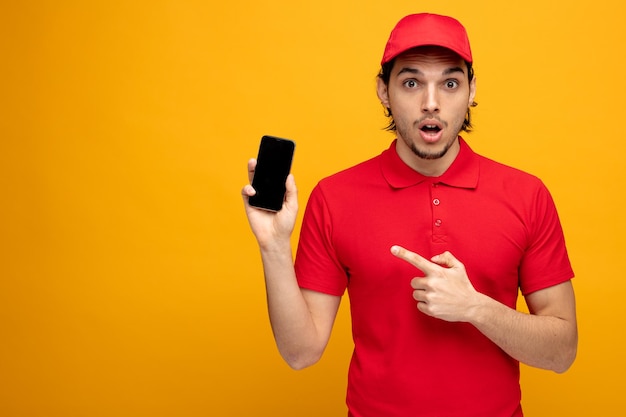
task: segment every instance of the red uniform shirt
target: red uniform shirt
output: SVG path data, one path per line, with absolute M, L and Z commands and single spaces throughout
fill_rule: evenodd
M 518 362 L 505 353 L 470 324 L 446 322 L 426 315 L 417 310 L 410 283 L 413 277 L 424 274 L 390 253 L 391 245 L 398 244 L 427 258 L 448 250 L 463 263 L 475 289 L 515 309 L 519 287 L 526 294 L 564 282 L 573 277 L 558 216 L 552 199 L 546 187 L 536 177 L 476 155 L 460 137 L 461 151 L 451 166 L 441 177 L 425 177 L 403 163 L 395 151 L 395 142 L 379 156 L 321 181 L 311 194 L 304 217 L 295 265 L 300 287 L 339 296 L 348 288 L 355 348 L 349 370 L 347 401 L 350 415 L 355 417 L 434 416 L 477 416 L 504 417 L 521 416 Z

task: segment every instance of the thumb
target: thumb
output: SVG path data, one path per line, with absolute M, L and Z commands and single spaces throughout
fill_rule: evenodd
M 431 261 L 439 265 L 450 268 L 461 267 L 464 265 L 448 251 L 443 253 L 435 256 L 431 258 Z
M 289 174 L 286 181 L 286 193 L 285 198 L 286 204 L 293 208 L 297 209 L 297 196 L 298 192 L 293 174 Z

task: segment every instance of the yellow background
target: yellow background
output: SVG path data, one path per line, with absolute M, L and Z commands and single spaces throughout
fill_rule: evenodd
M 271 134 L 297 140 L 294 168 L 302 207 L 318 179 L 379 153 L 392 140 L 375 93 L 375 78 L 385 41 L 394 23 L 406 13 L 426 11 L 455 15 L 466 25 L 472 41 L 478 85 L 475 131 L 466 138 L 477 152 L 541 176 L 558 204 L 575 272 L 580 330 L 579 357 L 570 371 L 563 375 L 523 367 L 523 404 L 528 416 L 590 415 L 615 416 L 623 413 L 623 376 L 626 372 L 624 317 L 625 156 L 624 125 L 626 10 L 619 0 L 497 2 L 492 0 L 425 2 L 409 1 L 128 1 L 4 1 L 0 8 L 0 191 L 0 416 L 345 416 L 344 395 L 351 345 L 347 305 L 344 301 L 328 350 L 318 366 L 299 372 L 291 371 L 276 352 L 267 318 L 259 254 L 243 213 L 239 189 L 246 183 L 246 161 L 256 155 L 260 135 Z

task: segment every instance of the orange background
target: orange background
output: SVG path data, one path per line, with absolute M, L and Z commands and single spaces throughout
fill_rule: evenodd
M 392 140 L 375 93 L 375 77 L 386 38 L 395 22 L 405 14 L 425 10 L 416 1 L 230 1 L 221 3 L 197 1 L 58 1 L 4 2 L 0 7 L 0 47 L 1 53 L 0 144 L 0 416 L 344 416 L 344 395 L 351 345 L 347 301 L 343 303 L 328 350 L 319 365 L 300 372 L 291 371 L 276 352 L 268 323 L 260 258 L 243 212 L 239 189 L 246 183 L 246 160 L 256 155 L 259 137 L 266 133 L 297 140 L 294 168 L 302 207 L 318 179 L 379 153 Z M 428 11 L 454 15 L 466 25 L 472 41 L 478 85 L 475 131 L 466 137 L 474 149 L 490 157 L 536 174 L 546 182 L 558 205 L 575 271 L 580 331 L 579 357 L 570 371 L 563 375 L 523 367 L 523 403 L 528 416 L 583 415 L 617 416 L 623 408 L 620 378 L 626 372 L 623 297 L 626 286 L 621 264 L 625 242 L 625 142 L 622 137 L 626 84 L 623 80 L 626 8 L 616 0 L 553 2 L 531 0 L 515 5 L 484 0 L 440 2 Z

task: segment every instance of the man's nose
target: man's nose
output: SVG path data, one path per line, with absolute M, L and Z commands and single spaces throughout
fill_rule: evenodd
M 421 103 L 423 113 L 438 113 L 440 105 L 439 100 L 439 95 L 436 86 L 432 85 L 429 85 L 424 92 L 422 104 Z

